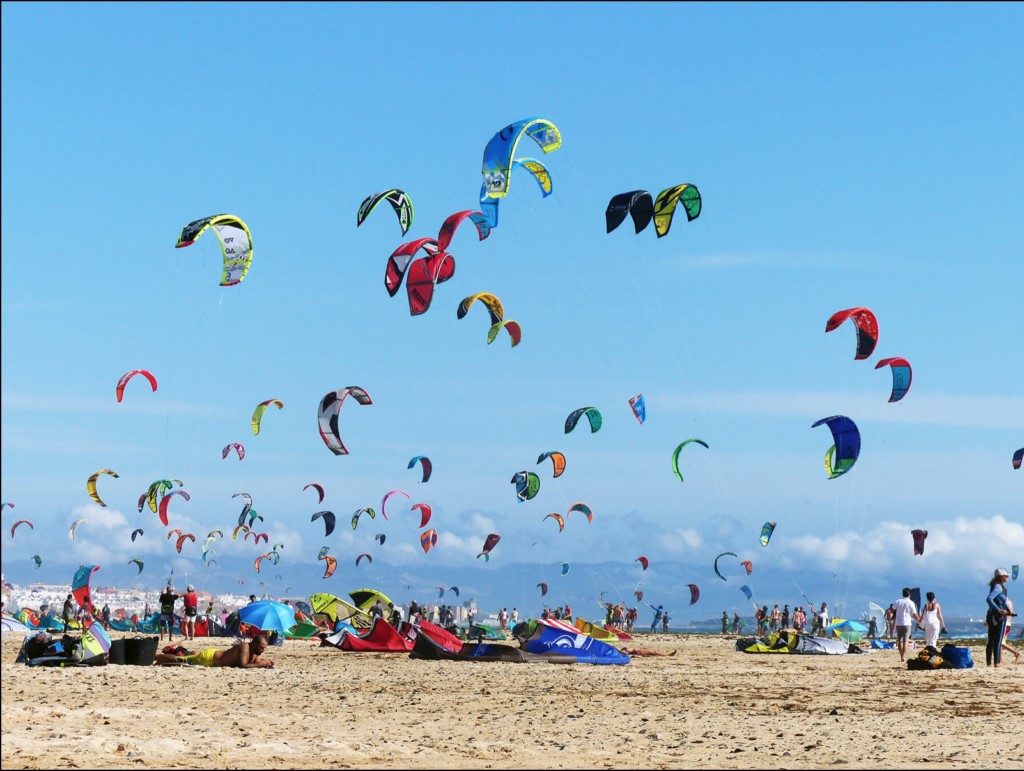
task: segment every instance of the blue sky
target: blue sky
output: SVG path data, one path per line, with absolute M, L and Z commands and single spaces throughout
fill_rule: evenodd
M 371 584 L 402 600 L 433 600 L 436 586 L 457 586 L 487 609 L 541 610 L 538 581 L 550 584 L 547 600 L 597 615 L 596 596 L 630 601 L 639 581 L 647 599 L 670 606 L 675 624 L 751 608 L 738 587 L 747 583 L 760 603 L 825 601 L 852 615 L 870 601 L 888 604 L 905 584 L 937 592 L 948 613 L 979 614 L 991 570 L 1024 559 L 1024 470 L 1013 471 L 1009 458 L 1024 442 L 1021 197 L 1024 75 L 1020 5 L 599 4 L 585 13 L 538 4 L 5 4 L 2 8 L 2 440 L 3 568 L 8 580 L 65 582 L 80 563 L 102 565 L 95 582 L 157 587 L 171 571 L 213 591 L 339 592 Z M 564 146 L 543 158 L 555 181 L 548 199 L 518 171 L 497 228 L 481 243 L 467 224 L 451 244 L 457 267 L 424 316 L 410 317 L 404 291 L 390 299 L 382 286 L 386 258 L 403 240 L 435 234 L 449 213 L 477 207 L 483 146 L 504 125 L 535 115 L 557 124 Z M 684 181 L 700 187 L 704 211 L 660 239 L 627 223 L 606 235 L 603 210 L 616 192 L 662 189 Z M 185 250 L 173 246 L 186 222 L 224 211 L 243 217 L 254 235 L 253 266 L 240 286 L 219 287 L 221 254 L 211 232 Z M 218 564 L 205 568 L 199 558 L 205 533 L 235 526 L 240 491 L 250 492 L 272 541 L 284 541 L 281 564 L 255 575 L 253 543 L 217 542 Z M 154 514 L 136 512 L 136 499 L 155 478 L 181 478 L 192 500 L 171 505 L 171 525 L 198 536 L 177 555 Z M 858 422 L 864 449 L 851 473 L 829 481 L 821 463 L 831 436 L 812 422 L 838 413 Z M 344 405 L 340 425 L 351 455 L 334 457 L 317 434 L 316 409 L 324 393 L 353 384 L 368 390 L 372 406 Z M 483 309 L 456 320 L 457 302 L 478 291 L 494 292 L 523 328 L 523 344 L 487 343 Z M 869 306 L 880 320 L 879 345 L 871 358 L 857 362 L 851 324 L 825 335 L 825 321 L 838 309 Z M 416 215 L 407 238 L 382 207 L 357 230 L 354 213 L 365 196 L 393 186 L 411 195 Z M 874 363 L 895 355 L 914 365 L 913 387 L 902 402 L 887 403 L 892 377 Z M 567 414 L 594 405 L 605 415 L 600 432 L 562 432 Z M 423 554 L 414 502 L 431 504 L 439 546 Z M 521 469 L 541 474 L 539 496 L 520 504 L 509 481 Z M 594 523 L 570 517 L 562 534 L 546 516 L 580 500 L 593 507 Z M 732 563 L 724 583 L 712 572 L 713 557 L 727 550 L 755 563 L 750 577 Z M 389 521 L 347 522 L 395 488 Z M 124 371 L 149 368 L 160 388 L 133 379 L 119 405 L 113 388 Z M 557 480 L 535 458 L 552 449 L 567 455 L 567 472 Z M 682 483 L 671 473 L 671 450 L 691 436 L 710 444 L 685 448 Z M 274 397 L 286 406 L 267 411 L 258 437 L 248 427 L 255 404 Z M 86 494 L 86 477 L 104 467 L 121 476 L 100 478 L 101 509 Z M 431 457 L 435 473 L 426 485 L 406 464 L 417 454 Z M 336 575 L 322 581 L 321 545 L 340 559 Z M 503 535 L 489 563 L 475 557 L 489 532 Z M 925 556 L 913 557 L 910 529 L 929 530 Z M 332 537 L 310 515 L 324 508 L 339 516 Z M 627 400 L 643 392 L 649 417 L 638 425 Z M 779 523 L 768 549 L 757 541 L 764 520 Z M 243 442 L 246 459 L 220 459 L 228 442 Z M 700 603 L 688 608 L 688 582 L 702 588 Z M 324 504 L 303 485 L 324 484 Z M 73 543 L 67 529 L 87 517 Z

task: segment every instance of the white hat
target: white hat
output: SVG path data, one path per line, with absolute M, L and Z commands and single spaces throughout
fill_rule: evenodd
M 1008 571 L 1004 568 L 999 568 L 995 569 L 994 577 L 998 578 L 1010 575 Z
M 190 584 L 190 585 L 187 586 L 187 591 L 191 592 L 194 591 L 194 586 Z

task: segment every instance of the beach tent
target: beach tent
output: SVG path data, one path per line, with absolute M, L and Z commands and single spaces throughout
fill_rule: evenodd
M 604 665 L 624 665 L 630 662 L 630 657 L 606 643 L 582 634 L 574 628 L 564 624 L 555 625 L 546 620 L 542 619 L 528 622 L 533 626 L 532 632 L 522 644 L 522 648 L 530 653 L 553 653 L 573 655 L 579 663 L 586 663 Z

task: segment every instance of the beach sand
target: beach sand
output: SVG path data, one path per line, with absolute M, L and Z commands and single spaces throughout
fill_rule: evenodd
M 769 768 L 1021 768 L 1024 764 L 1024 664 L 1014 667 L 1012 654 L 1001 669 L 984 667 L 984 648 L 973 644 L 974 670 L 907 671 L 895 651 L 843 656 L 750 655 L 734 651 L 734 636 L 639 634 L 634 645 L 677 654 L 673 658 L 636 657 L 626 666 L 437 662 L 410 659 L 406 654 L 348 654 L 308 641 L 290 641 L 266 651 L 276 668 L 249 670 L 191 667 L 30 668 L 14 662 L 22 637 L 2 638 L 2 768 L 411 768 Z M 191 649 L 228 646 L 230 638 L 190 642 Z

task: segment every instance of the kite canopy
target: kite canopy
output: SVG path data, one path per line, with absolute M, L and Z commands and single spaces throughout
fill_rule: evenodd
M 568 416 L 565 422 L 564 433 L 567 434 L 574 430 L 579 420 L 583 415 L 587 416 L 590 425 L 591 433 L 595 433 L 601 428 L 602 422 L 602 416 L 599 410 L 594 407 L 584 407 L 575 410 Z
M 481 292 L 466 297 L 459 304 L 457 310 L 457 318 L 462 319 L 467 315 L 471 306 L 478 300 L 486 307 L 490 316 L 491 326 L 500 323 L 504 317 L 504 311 L 502 303 L 495 295 L 485 292 Z
M 190 223 L 183 228 L 176 244 L 176 248 L 187 247 L 194 243 L 207 228 L 212 228 L 219 240 L 223 255 L 223 271 L 220 286 L 232 286 L 238 284 L 243 280 L 251 264 L 253 253 L 251 234 L 246 224 L 238 217 L 228 214 L 220 214 L 202 218 Z
M 432 510 L 428 504 L 424 503 L 418 503 L 411 506 L 411 510 L 420 510 L 421 516 L 421 522 L 419 526 L 421 528 L 425 527 L 431 518 Z
M 267 407 L 272 404 L 276 406 L 279 410 L 283 408 L 283 402 L 278 399 L 269 399 L 258 404 L 254 410 L 251 420 L 251 427 L 254 435 L 258 435 L 260 431 L 262 417 Z
M 92 603 L 90 589 L 90 582 L 92 574 L 101 568 L 95 565 L 89 565 L 87 566 L 80 566 L 75 573 L 72 583 L 72 593 L 78 603 L 78 606 L 88 610 Z
M 1014 469 L 1020 469 L 1024 460 L 1024 447 L 1014 452 L 1012 458 L 1012 465 Z
M 418 461 L 420 462 L 422 467 L 422 476 L 421 483 L 426 483 L 430 478 L 432 471 L 432 463 L 428 457 L 420 455 L 418 456 L 414 456 L 409 462 L 407 468 L 412 469 Z
M 487 344 L 492 343 L 503 328 L 508 333 L 511 343 L 511 347 L 515 347 L 521 342 L 522 336 L 522 330 L 521 325 L 517 321 L 510 319 L 504 319 L 492 325 L 488 331 L 487 340 Z
M 336 521 L 336 515 L 331 511 L 325 510 L 314 513 L 311 517 L 310 521 L 313 522 L 322 517 L 325 527 L 325 537 L 329 536 L 334 532 Z
M 537 460 L 537 464 L 541 464 L 544 460 L 549 459 L 552 461 L 553 469 L 553 478 L 557 478 L 564 472 L 566 465 L 566 459 L 563 453 L 556 451 L 549 451 L 541 454 Z
M 731 556 L 735 557 L 739 556 L 732 552 L 723 552 L 716 557 L 714 561 L 714 571 L 719 578 L 725 581 L 728 581 L 723 574 L 719 571 L 718 564 L 719 561 L 722 556 Z
M 878 340 L 879 332 L 877 319 L 874 313 L 865 307 L 857 307 L 836 312 L 827 321 L 825 331 L 830 332 L 836 329 L 849 319 L 854 321 L 857 337 L 857 352 L 854 360 L 866 359 L 872 355 Z
M 390 256 L 386 265 L 385 280 L 385 287 L 389 295 L 393 297 L 397 294 L 407 270 L 416 253 L 422 248 L 429 256 L 437 253 L 437 241 L 429 236 L 400 244 Z
M 519 502 L 523 502 L 532 499 L 537 495 L 540 485 L 540 477 L 536 474 L 525 470 L 515 473 L 510 482 L 516 485 L 516 492 Z
M 898 357 L 880 359 L 876 365 L 875 370 L 887 365 L 891 366 L 893 384 L 889 402 L 895 402 L 901 400 L 906 394 L 911 386 L 912 378 L 912 369 L 909 363 L 906 359 Z
M 487 536 L 482 549 L 478 557 L 482 555 L 489 555 L 490 553 L 500 540 L 502 536 L 492 533 Z
M 616 229 L 625 219 L 627 214 L 631 216 L 634 224 L 635 233 L 639 233 L 649 225 L 654 215 L 654 202 L 650 192 L 643 190 L 637 190 L 618 194 L 612 197 L 606 209 L 606 232 L 609 233 Z
M 640 562 L 644 571 L 649 567 L 649 559 L 645 556 L 640 556 L 634 560 Z
M 317 492 L 318 496 L 318 504 L 323 502 L 325 495 L 325 491 L 322 485 L 318 483 L 309 483 L 303 487 L 303 491 L 304 491 L 312 487 Z
M 345 455 L 349 453 L 340 437 L 339 428 L 339 413 L 345 399 L 350 396 L 355 399 L 357 403 L 364 406 L 372 403 L 370 396 L 363 388 L 356 386 L 349 386 L 336 391 L 328 392 L 321 400 L 318 412 L 318 422 L 320 435 L 327 447 L 336 455 Z
M 672 467 L 674 473 L 680 481 L 684 481 L 679 469 L 678 460 L 681 450 L 687 445 L 691 443 L 695 443 L 699 444 L 709 450 L 709 446 L 704 440 L 695 438 L 685 440 L 678 445 L 675 449 L 672 456 Z
M 373 194 L 364 199 L 357 212 L 357 227 L 361 226 L 365 220 L 381 201 L 387 201 L 393 209 L 398 219 L 403 235 L 409 230 L 413 219 L 413 207 L 411 199 L 406 193 L 398 189 L 391 189 Z
M 122 400 L 125 388 L 129 380 L 140 374 L 144 376 L 149 382 L 154 393 L 157 389 L 157 380 L 148 370 L 142 369 L 137 369 L 128 372 L 121 376 L 116 387 L 116 399 L 119 404 Z
M 407 493 L 401 490 L 391 490 L 383 496 L 381 503 L 381 513 L 385 520 L 389 520 L 386 511 L 386 503 L 393 495 L 398 494 L 402 495 L 411 500 L 411 496 Z
M 90 476 L 87 481 L 87 490 L 91 498 L 100 506 L 107 507 L 98 494 L 97 485 L 98 477 L 102 474 L 106 474 L 118 479 L 120 477 L 117 473 L 109 469 L 101 469 Z
M 645 410 L 645 401 L 642 393 L 629 399 L 629 405 L 635 417 L 640 424 L 644 423 L 646 415 Z
M 505 197 L 510 189 L 510 177 L 518 143 L 523 136 L 527 136 L 534 140 L 545 154 L 558 149 L 561 145 L 561 135 L 556 126 L 548 120 L 537 118 L 529 118 L 514 122 L 497 132 L 489 141 L 484 150 L 482 168 L 483 183 L 487 197 L 495 199 Z
M 688 221 L 696 219 L 700 215 L 702 202 L 700 194 L 696 186 L 689 183 L 683 183 L 666 189 L 659 193 L 654 204 L 654 220 L 657 237 L 662 237 L 669 232 L 678 203 L 682 202 Z
M 915 529 L 910 532 L 913 538 L 914 550 L 914 555 L 917 556 L 924 554 L 925 541 L 928 535 L 928 531 L 919 529 Z
M 222 449 L 222 460 L 226 458 L 231 451 L 231 450 L 235 450 L 240 461 L 245 457 L 245 449 L 243 445 L 239 443 L 230 443 L 223 448 Z
M 700 592 L 698 586 L 694 584 L 687 584 L 691 594 L 690 605 L 694 604 L 699 600 Z
M 763 524 L 760 536 L 760 542 L 763 547 L 767 547 L 776 526 L 775 522 L 768 521 Z
M 582 513 L 587 517 L 589 523 L 593 523 L 594 514 L 592 509 L 588 504 L 581 502 L 577 502 L 570 507 L 567 513 L 567 516 L 575 511 Z
M 336 558 L 327 554 L 322 550 L 320 555 L 318 557 L 319 560 L 324 560 L 326 563 L 326 568 L 322 579 L 327 579 L 333 575 L 337 567 L 337 562 Z
M 431 548 L 437 544 L 438 539 L 438 535 L 435 529 L 431 528 L 420 535 L 419 538 L 421 547 L 425 553 L 429 552 Z
M 559 532 L 563 531 L 565 523 L 564 518 L 560 514 L 556 513 L 549 513 L 542 519 L 553 518 L 557 523 L 559 528 Z
M 32 529 L 34 530 L 34 524 L 28 520 L 17 520 L 12 526 L 10 531 L 12 540 L 14 537 L 15 531 L 19 525 L 26 524 Z
M 846 416 L 833 416 L 816 421 L 811 427 L 817 427 L 824 424 L 828 426 L 832 434 L 834 444 L 827 452 L 825 458 L 825 466 L 830 479 L 843 475 L 853 467 L 859 455 L 861 443 L 859 431 L 855 423 Z
M 529 158 L 513 160 L 512 169 L 519 168 L 526 169 L 536 180 L 541 190 L 542 197 L 546 197 L 553 192 L 553 181 L 549 171 L 540 161 Z M 487 193 L 487 184 L 482 184 L 480 191 L 480 209 L 490 227 L 496 228 L 498 224 L 498 211 L 500 199 L 489 197 Z

